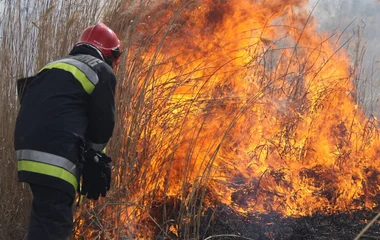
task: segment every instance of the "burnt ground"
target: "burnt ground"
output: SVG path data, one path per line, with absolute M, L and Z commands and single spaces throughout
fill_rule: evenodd
M 310 216 L 297 218 L 287 217 L 283 217 L 277 213 L 250 215 L 242 215 L 237 213 L 227 205 L 219 204 L 217 207 L 209 208 L 204 211 L 200 219 L 199 232 L 190 234 L 194 226 L 188 226 L 186 230 L 178 229 L 177 233 L 173 234 L 168 230 L 164 235 L 162 229 L 170 229 L 170 225 L 175 226 L 179 226 L 175 219 L 179 209 L 172 205 L 167 207 L 166 211 L 170 213 L 167 219 L 171 219 L 171 221 L 165 221 L 166 225 L 157 218 L 155 224 L 151 223 L 149 225 L 154 228 L 158 223 L 161 227 L 157 229 L 156 239 L 190 240 L 191 239 L 213 240 L 218 239 L 222 240 L 233 239 L 239 240 L 243 239 L 264 240 L 353 240 L 367 225 L 377 214 L 380 210 L 378 209 L 369 211 L 363 210 L 346 213 L 340 213 L 332 215 L 317 214 Z M 368 230 L 360 240 L 367 240 L 380 239 L 380 218 Z M 162 205 L 152 208 L 151 216 L 162 216 Z
M 210 209 L 205 213 L 202 224 L 205 228 L 201 227 L 203 239 L 212 236 L 230 234 L 236 235 L 251 239 L 268 240 L 344 240 L 353 240 L 378 213 L 375 211 L 368 211 L 362 210 L 349 213 L 343 213 L 331 215 L 316 214 L 312 216 L 297 218 L 284 218 L 275 213 L 250 216 L 244 216 L 238 215 L 227 206 L 221 205 L 215 209 Z M 380 221 L 376 221 L 360 239 L 364 240 L 380 239 Z M 240 237 L 217 237 L 212 239 L 245 239 Z

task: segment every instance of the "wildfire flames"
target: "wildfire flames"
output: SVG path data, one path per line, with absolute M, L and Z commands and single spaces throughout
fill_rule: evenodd
M 138 89 L 145 89 L 141 122 L 144 129 L 139 135 L 133 184 L 127 183 L 120 173 L 116 180 L 116 186 L 130 185 L 127 201 L 141 204 L 147 208 L 128 207 L 122 214 L 126 222 L 135 222 L 147 216 L 144 212 L 159 201 L 171 198 L 180 199 L 182 206 L 169 214 L 182 214 L 184 220 L 199 209 L 190 209 L 191 206 L 206 206 L 218 202 L 226 204 L 241 213 L 266 213 L 274 211 L 286 216 L 304 216 L 319 212 L 327 214 L 358 209 L 371 209 L 375 207 L 380 184 L 379 165 L 380 142 L 375 118 L 366 119 L 363 109 L 355 103 L 354 71 L 339 35 L 324 35 L 316 30 L 316 22 L 311 16 L 306 0 L 207 0 L 203 1 L 176 1 L 160 4 L 144 17 L 136 32 L 135 46 L 152 46 L 140 56 L 140 65 L 148 67 L 136 85 Z M 134 116 L 126 114 L 125 126 L 131 126 Z M 130 144 L 136 137 L 126 133 L 125 144 Z M 139 101 L 139 91 L 134 100 Z

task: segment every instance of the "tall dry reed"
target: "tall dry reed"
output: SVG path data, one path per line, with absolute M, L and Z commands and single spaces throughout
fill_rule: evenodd
M 178 66 L 171 66 L 170 62 L 175 56 L 170 55 L 170 47 L 177 34 L 181 34 L 181 27 L 188 12 L 197 7 L 198 1 L 155 1 L 143 0 L 139 1 L 127 0 L 121 1 L 81 0 L 58 1 L 6 0 L 4 4 L 1 26 L 1 63 L 3 67 L 0 76 L 0 117 L 1 121 L 0 144 L 0 225 L 1 239 L 23 239 L 26 230 L 31 196 L 27 185 L 17 182 L 17 164 L 14 158 L 13 145 L 13 131 L 18 107 L 15 86 L 15 79 L 33 74 L 50 61 L 66 55 L 83 29 L 101 18 L 121 36 L 124 51 L 117 73 L 117 122 L 113 137 L 107 150 L 114 160 L 113 164 L 115 168 L 112 189 L 107 198 L 94 203 L 85 200 L 76 211 L 74 239 L 134 239 L 152 234 L 158 239 L 201 239 L 206 236 L 208 222 L 202 222 L 201 216 L 204 210 L 204 200 L 208 193 L 208 186 L 215 168 L 215 162 L 237 121 L 266 94 L 276 96 L 275 92 L 288 91 L 289 97 L 295 99 L 302 97 L 301 81 L 294 80 L 288 89 L 276 89 L 274 82 L 277 76 L 270 76 L 260 70 L 263 64 L 268 69 L 276 69 L 276 60 L 285 58 L 286 54 L 278 49 L 260 51 L 261 55 L 237 70 L 225 73 L 223 66 L 214 69 L 207 64 L 213 60 L 213 53 L 200 60 L 201 64 L 194 66 L 190 72 L 184 71 L 195 59 Z M 205 97 L 211 80 L 221 75 L 226 81 L 248 70 L 260 77 L 259 89 L 242 103 L 233 98 Z M 215 138 L 201 149 L 197 148 L 204 139 L 204 128 L 214 116 L 213 110 L 225 107 L 226 103 L 236 105 L 236 109 L 228 114 L 224 125 L 214 132 Z M 190 98 L 176 99 L 176 91 L 198 81 L 197 92 Z M 180 173 L 173 171 L 178 162 L 178 149 L 186 150 L 182 156 Z M 177 178 L 176 193 L 171 192 L 173 187 L 167 179 Z M 306 63 L 294 57 L 294 63 L 305 69 Z M 177 74 L 175 80 L 164 74 L 174 70 Z M 194 115 L 200 108 L 203 112 L 202 118 L 194 119 Z M 197 79 L 197 74 L 203 71 L 208 74 Z M 182 142 L 184 136 L 191 136 L 189 142 Z M 288 79 L 289 72 L 285 70 L 283 79 Z M 201 163 L 195 166 L 194 159 L 199 159 Z M 188 125 L 190 119 L 195 123 L 192 127 Z M 297 46 L 293 46 L 290 51 L 294 53 Z M 173 234 L 173 225 L 179 233 Z

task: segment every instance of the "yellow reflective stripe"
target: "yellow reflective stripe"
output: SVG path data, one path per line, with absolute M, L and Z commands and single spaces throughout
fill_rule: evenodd
M 89 65 L 91 65 L 97 62 L 97 63 L 101 62 L 101 61 L 91 56 L 87 55 L 78 55 L 80 56 L 69 58 L 64 58 L 53 62 L 56 63 L 66 63 L 72 65 L 76 67 L 82 72 L 83 72 L 90 81 L 95 85 L 99 82 L 99 79 L 97 73 L 89 66 L 85 63 L 79 60 L 78 59 L 83 59 L 83 61 L 87 61 Z M 93 60 L 89 60 L 89 58 L 91 59 Z M 76 59 L 74 58 L 79 58 L 77 59 Z
M 54 68 L 63 70 L 69 72 L 80 82 L 84 89 L 88 94 L 91 94 L 93 91 L 95 87 L 93 83 L 89 80 L 85 74 L 76 67 L 67 63 L 62 62 L 58 62 L 54 63 L 54 62 L 44 67 L 41 71 L 45 69 L 50 69 Z
M 65 169 L 73 174 L 79 178 L 80 172 L 79 174 L 79 170 L 74 163 L 64 157 L 49 153 L 35 150 L 27 149 L 20 149 L 15 152 L 17 153 L 16 154 L 17 160 L 26 160 L 44 163 L 49 165 L 53 165 Z
M 69 183 L 77 190 L 78 184 L 78 182 L 76 178 L 73 174 L 62 168 L 51 165 L 38 162 L 31 161 L 25 160 L 18 160 L 18 171 L 25 171 L 37 173 L 54 177 L 59 178 Z

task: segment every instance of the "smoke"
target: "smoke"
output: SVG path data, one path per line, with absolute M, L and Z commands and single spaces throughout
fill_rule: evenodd
M 379 41 L 380 35 L 380 4 L 379 0 L 368 0 L 364 1 L 350 0 L 338 0 L 334 1 L 324 0 L 310 0 L 309 5 L 311 10 L 315 5 L 316 7 L 313 13 L 318 23 L 318 29 L 324 32 L 344 32 L 342 36 L 342 42 L 352 36 L 354 36 L 348 45 L 348 51 L 354 64 L 356 63 L 359 68 L 359 75 L 356 84 L 358 91 L 358 103 L 366 109 L 367 115 L 373 114 L 378 117 L 380 116 L 380 80 L 377 76 L 379 75 L 379 69 L 380 47 Z
M 367 64 L 372 64 L 373 60 L 378 60 L 380 56 L 380 45 L 377 43 L 380 36 L 380 32 L 379 28 L 380 24 L 380 15 L 378 14 L 380 10 L 380 4 L 378 0 L 357 1 L 355 0 L 339 0 L 335 1 L 323 0 L 310 0 L 309 4 L 311 8 L 316 5 L 316 8 L 314 14 L 318 20 L 318 28 L 323 31 L 333 31 L 335 30 L 342 31 L 346 30 L 344 35 L 349 36 L 353 34 L 358 35 L 360 30 L 362 38 L 366 41 L 367 53 L 366 51 L 365 62 Z

